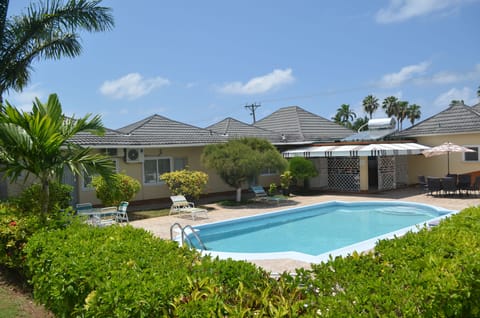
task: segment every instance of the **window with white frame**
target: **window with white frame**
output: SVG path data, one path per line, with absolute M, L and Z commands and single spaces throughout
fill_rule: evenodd
M 143 164 L 144 174 L 144 184 L 161 184 L 165 183 L 159 178 L 163 173 L 172 172 L 172 162 L 171 158 L 164 157 L 162 158 L 153 158 L 145 159 Z
M 93 177 L 94 177 L 98 174 L 90 175 L 88 175 L 84 170 L 82 178 L 83 179 L 82 188 L 86 190 L 92 190 L 93 188 L 92 184 L 91 184 Z M 112 159 L 113 164 L 114 162 L 115 168 L 115 172 L 118 172 L 118 160 L 116 159 Z
M 467 152 L 463 153 L 463 158 L 465 162 L 478 162 L 479 160 L 479 154 L 480 146 L 476 145 L 471 145 L 473 146 L 464 146 L 472 150 L 474 150 L 474 152 Z

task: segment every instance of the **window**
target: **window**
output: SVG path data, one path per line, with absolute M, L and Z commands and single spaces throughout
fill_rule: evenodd
M 278 170 L 274 168 L 264 168 L 260 173 L 260 175 L 276 175 L 278 174 Z
M 174 171 L 181 170 L 185 169 L 188 164 L 187 158 L 174 158 Z
M 93 177 L 97 176 L 95 175 L 97 174 L 92 175 L 88 175 L 87 172 L 83 172 L 83 176 L 82 177 L 83 181 L 82 188 L 84 189 L 93 190 L 93 186 L 91 184 Z M 113 159 L 112 162 L 114 163 L 115 167 L 115 172 L 118 172 L 118 161 L 117 159 Z
M 144 170 L 144 184 L 163 184 L 164 182 L 160 180 L 160 176 L 165 173 L 172 171 L 171 164 L 172 160 L 169 158 L 158 158 L 154 159 L 145 159 L 143 164 Z
M 478 146 L 465 146 L 468 148 L 474 150 L 474 152 L 465 152 L 464 155 L 464 161 L 469 162 L 478 162 L 479 160 L 479 151 L 480 147 Z

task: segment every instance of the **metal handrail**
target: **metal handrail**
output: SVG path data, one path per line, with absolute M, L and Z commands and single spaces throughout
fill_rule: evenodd
M 203 250 L 207 250 L 207 249 L 203 242 L 198 235 L 191 225 L 186 225 L 182 230 L 182 243 L 185 236 L 188 240 L 190 244 L 190 246 L 193 246 L 192 241 L 191 241 L 189 236 L 185 234 L 185 229 L 189 228 L 191 232 L 200 244 Z
M 178 223 L 174 223 L 170 228 L 170 238 L 172 241 L 174 240 L 173 231 L 175 227 L 179 227 L 181 235 L 180 240 L 180 244 L 183 245 L 185 237 L 187 239 L 191 247 L 193 244 L 190 238 L 186 233 L 185 230 L 189 228 L 191 232 L 195 237 L 200 244 L 203 250 L 207 250 L 207 248 L 194 229 L 191 225 L 187 225 L 183 227 Z
M 173 231 L 175 227 L 179 227 L 181 235 L 183 233 L 183 229 L 181 225 L 178 223 L 174 223 L 170 228 L 170 238 L 173 242 L 174 238 L 173 235 Z M 183 234 L 181 238 L 181 242 L 183 245 Z

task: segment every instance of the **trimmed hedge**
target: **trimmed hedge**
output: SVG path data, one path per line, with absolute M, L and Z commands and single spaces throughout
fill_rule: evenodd
M 302 316 L 351 317 L 480 317 L 480 208 L 470 208 L 444 221 L 438 227 L 409 234 L 397 239 L 381 241 L 372 253 L 332 259 L 328 263 L 313 265 L 311 270 L 298 269 L 295 276 L 284 273 L 277 280 L 251 263 L 201 257 L 197 252 L 178 247 L 175 243 L 159 239 L 144 231 L 130 226 L 113 226 L 105 228 L 95 228 L 75 223 L 65 229 L 38 232 L 28 241 L 26 262 L 34 289 L 35 298 L 59 316 L 106 317 L 294 317 Z

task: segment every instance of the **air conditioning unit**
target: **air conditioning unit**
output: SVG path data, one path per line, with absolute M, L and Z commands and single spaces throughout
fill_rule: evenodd
M 136 163 L 143 162 L 144 157 L 143 150 L 144 149 L 136 148 L 129 148 L 131 149 L 126 149 L 126 154 L 125 161 L 128 163 Z

